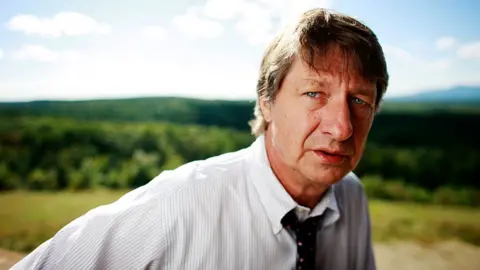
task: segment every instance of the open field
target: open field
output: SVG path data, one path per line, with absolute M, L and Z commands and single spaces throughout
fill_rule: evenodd
M 471 208 L 451 206 L 429 205 L 421 205 L 412 203 L 386 202 L 371 200 L 370 205 L 374 241 L 381 242 L 392 240 L 414 240 L 425 244 L 437 242 L 441 240 L 450 240 L 455 239 L 475 245 L 480 246 L 480 208 Z
M 480 210 L 472 208 L 436 206 L 432 205 L 424 206 L 414 204 L 385 202 L 373 200 L 370 205 L 373 227 L 373 236 L 376 243 L 375 250 L 380 269 L 472 269 L 480 264 Z M 58 192 L 41 193 L 23 192 L 0 193 L 0 248 L 24 253 L 28 252 L 53 235 L 56 231 L 76 217 L 96 206 L 112 202 L 125 193 L 125 191 L 99 191 L 78 193 Z M 1 263 L 7 264 L 5 257 L 9 257 L 10 262 L 18 259 L 20 255 L 3 251 L 0 256 L 0 269 L 2 269 Z

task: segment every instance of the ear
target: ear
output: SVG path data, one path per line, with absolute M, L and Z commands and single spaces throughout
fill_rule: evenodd
M 266 98 L 262 97 L 260 100 L 260 107 L 264 120 L 269 123 L 270 121 L 271 123 L 271 113 L 272 115 L 271 109 L 272 103 L 268 100 Z
M 374 112 L 374 116 L 378 114 L 378 112 L 379 114 L 382 108 L 382 105 L 384 105 L 380 102 L 379 101 L 376 105 L 375 103 Z

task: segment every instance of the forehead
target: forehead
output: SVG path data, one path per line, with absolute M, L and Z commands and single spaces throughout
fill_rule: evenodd
M 332 48 L 320 54 L 317 54 L 312 61 L 304 61 L 304 59 L 297 57 L 294 61 L 291 70 L 291 75 L 295 76 L 298 79 L 317 81 L 321 81 L 323 83 L 336 83 L 346 85 L 350 88 L 375 88 L 375 82 L 367 79 L 361 75 L 359 66 L 357 64 L 354 55 L 347 54 L 337 48 Z

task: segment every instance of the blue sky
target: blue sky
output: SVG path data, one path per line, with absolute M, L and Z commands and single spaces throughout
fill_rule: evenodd
M 313 7 L 327 7 L 354 16 L 367 24 L 377 33 L 386 54 L 391 80 L 387 96 L 395 96 L 461 85 L 480 85 L 480 17 L 476 16 L 480 6 L 480 1 L 426 0 L 420 1 L 292 0 L 181 0 L 173 1 L 151 0 L 14 0 L 0 0 L 0 100 L 7 101 L 49 99 L 80 99 L 170 95 L 205 98 L 238 99 L 254 98 L 258 66 L 266 43 L 281 25 L 300 12 Z

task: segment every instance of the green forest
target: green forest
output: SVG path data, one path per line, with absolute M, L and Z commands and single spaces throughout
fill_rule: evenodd
M 0 190 L 48 190 L 129 189 L 143 185 L 164 170 L 171 169 L 190 161 L 202 159 L 248 146 L 255 139 L 249 132 L 247 122 L 252 117 L 253 101 L 215 101 L 174 98 L 139 99 L 57 102 L 5 103 L 0 105 Z M 384 109 L 376 116 L 363 158 L 355 172 L 360 176 L 369 195 L 381 199 L 476 206 L 480 205 L 480 184 L 478 176 L 480 165 L 480 144 L 478 130 L 480 111 L 473 106 L 467 108 L 459 106 L 425 105 L 405 106 L 386 104 Z

